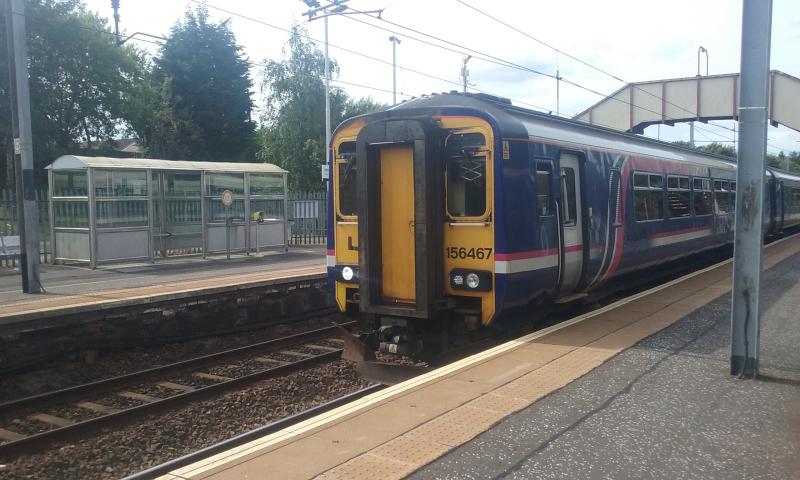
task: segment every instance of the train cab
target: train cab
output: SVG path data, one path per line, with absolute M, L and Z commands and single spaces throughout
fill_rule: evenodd
M 420 350 L 426 333 L 441 331 L 441 322 L 450 322 L 456 316 L 467 330 L 489 323 L 494 314 L 494 130 L 486 119 L 467 115 L 419 115 L 390 111 L 358 118 L 339 127 L 332 138 L 331 236 L 329 241 L 328 264 L 338 306 L 343 311 L 356 311 L 365 316 L 378 335 L 372 341 L 375 347 L 388 352 L 406 354 Z

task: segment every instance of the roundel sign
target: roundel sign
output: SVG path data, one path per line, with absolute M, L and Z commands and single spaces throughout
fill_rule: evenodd
M 234 197 L 234 195 L 232 191 L 227 189 L 222 192 L 221 197 L 221 201 L 223 205 L 227 207 L 232 205 Z

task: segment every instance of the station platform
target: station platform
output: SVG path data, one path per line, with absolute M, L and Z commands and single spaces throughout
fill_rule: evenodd
M 761 374 L 758 380 L 744 380 L 728 375 L 731 261 L 726 261 L 586 314 L 480 353 L 376 393 L 316 417 L 164 475 L 161 479 L 332 479 L 591 478 L 797 478 L 800 466 L 800 319 L 800 235 L 769 244 L 765 251 L 762 295 Z
M 197 257 L 177 258 L 148 263 L 102 266 L 95 269 L 65 265 L 41 265 L 40 275 L 46 293 L 33 295 L 21 293 L 19 272 L 0 270 L 0 325 L 30 320 L 155 301 L 247 287 L 263 282 L 273 282 L 305 275 L 322 277 L 325 273 L 325 249 L 321 247 L 293 248 L 287 253 L 279 252 L 264 253 L 250 256 L 233 255 L 230 260 L 218 257 L 204 259 Z

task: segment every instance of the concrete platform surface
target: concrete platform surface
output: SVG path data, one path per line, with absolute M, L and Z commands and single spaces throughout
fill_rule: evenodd
M 728 315 L 731 265 L 729 261 L 689 275 L 587 314 L 469 357 L 288 428 L 167 474 L 162 479 L 323 479 L 482 478 L 797 478 L 800 466 L 800 367 L 798 310 L 800 294 L 800 235 L 769 245 L 764 255 L 766 267 L 778 266 L 765 275 L 763 342 L 763 371 L 771 377 L 757 381 L 732 379 L 727 373 Z
M 761 372 L 766 376 L 758 380 L 742 380 L 729 376 L 730 294 L 725 295 L 691 313 L 672 326 L 638 343 L 578 380 L 495 425 L 486 432 L 411 475 L 410 479 L 598 479 L 800 479 L 800 276 L 800 255 L 795 255 L 765 273 L 761 302 L 766 308 L 763 316 L 761 346 Z
M 240 282 L 255 281 L 261 274 L 273 278 L 276 273 L 297 270 L 306 273 L 325 273 L 325 249 L 320 248 L 293 248 L 288 253 L 274 252 L 248 256 L 234 255 L 229 261 L 223 257 L 171 259 L 148 263 L 102 266 L 94 270 L 84 267 L 53 265 L 42 265 L 40 275 L 47 293 L 34 295 L 21 293 L 20 275 L 0 269 L 0 319 L 25 312 L 71 306 L 94 302 L 196 288 L 231 285 Z

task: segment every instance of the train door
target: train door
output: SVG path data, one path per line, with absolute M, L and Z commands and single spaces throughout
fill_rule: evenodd
M 385 303 L 415 304 L 415 261 L 413 145 L 407 144 L 380 148 L 380 181 L 382 274 L 382 296 Z
M 580 176 L 580 163 L 577 155 L 564 153 L 560 156 L 561 198 L 559 206 L 559 214 L 562 231 L 561 250 L 559 257 L 561 276 L 559 290 L 562 294 L 567 294 L 573 291 L 580 281 L 584 261 L 582 207 Z
M 426 120 L 394 118 L 370 122 L 359 131 L 356 144 L 358 194 L 359 284 L 359 307 L 361 312 L 381 317 L 406 318 L 431 318 L 436 300 L 442 297 L 443 282 L 442 232 L 444 201 L 440 186 L 444 184 L 444 170 L 438 149 L 441 144 L 438 125 Z

